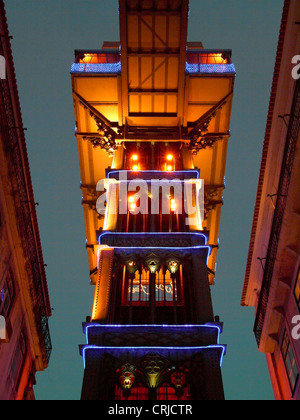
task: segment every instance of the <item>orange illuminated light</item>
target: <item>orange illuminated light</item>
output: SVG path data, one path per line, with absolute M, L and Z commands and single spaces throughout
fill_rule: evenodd
M 136 209 L 136 205 L 134 196 L 131 196 L 128 198 L 129 206 L 130 211 L 134 211 Z
M 215 53 L 213 54 L 209 54 L 208 57 L 208 64 L 225 64 L 229 61 L 225 58 L 223 58 L 221 53 Z
M 168 156 L 167 154 L 167 161 L 169 161 L 169 162 L 173 160 L 174 159 L 173 155 L 169 154 Z
M 138 161 L 138 155 L 134 155 L 130 158 L 134 161 Z
M 83 63 L 85 64 L 89 63 L 90 64 L 101 63 L 105 63 L 106 61 L 106 59 L 105 54 L 101 54 L 85 53 L 83 57 L 79 59 L 79 63 Z
M 176 209 L 176 203 L 175 199 L 172 199 L 171 201 L 171 205 L 170 208 L 171 206 L 171 211 L 175 211 Z

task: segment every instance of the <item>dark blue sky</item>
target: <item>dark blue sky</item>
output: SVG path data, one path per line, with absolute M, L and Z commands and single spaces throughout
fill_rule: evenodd
M 77 345 L 86 343 L 81 324 L 91 312 L 93 289 L 89 284 L 83 215 L 81 204 L 80 180 L 76 140 L 74 134 L 74 121 L 70 74 L 75 49 L 100 49 L 104 41 L 119 40 L 118 0 L 5 0 L 14 57 L 24 125 L 28 130 L 26 134 L 35 198 L 39 203 L 38 216 L 51 301 L 54 312 L 50 322 L 53 350 L 48 370 L 37 375 L 36 398 L 46 400 L 76 400 L 80 398 L 83 368 Z M 273 396 L 264 355 L 258 352 L 253 334 L 254 310 L 240 305 L 265 127 L 283 4 L 283 0 L 190 0 L 189 41 L 202 41 L 205 48 L 232 49 L 237 72 L 231 127 L 232 136 L 229 143 L 223 213 L 222 214 L 216 283 L 212 290 L 215 312 L 225 324 L 220 342 L 229 346 L 223 365 L 223 376 L 226 398 L 230 400 L 272 400 Z

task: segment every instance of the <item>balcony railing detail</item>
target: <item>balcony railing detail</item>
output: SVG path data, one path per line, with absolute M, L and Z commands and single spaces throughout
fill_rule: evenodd
M 296 85 L 292 108 L 289 120 L 287 136 L 280 178 L 279 182 L 277 200 L 273 218 L 268 250 L 260 295 L 255 322 L 254 331 L 258 346 L 260 344 L 263 327 L 268 305 L 270 289 L 271 285 L 278 247 L 285 209 L 288 198 L 288 194 L 296 150 L 297 140 L 299 135 L 300 123 L 300 82 L 298 81 Z

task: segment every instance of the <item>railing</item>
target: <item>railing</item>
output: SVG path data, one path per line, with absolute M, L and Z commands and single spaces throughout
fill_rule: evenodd
M 116 63 L 76 63 L 72 64 L 71 69 L 71 73 L 78 73 L 113 74 L 117 74 L 121 73 L 121 62 Z M 209 74 L 224 73 L 235 74 L 236 72 L 234 64 L 191 64 L 186 61 L 186 66 L 185 71 L 190 74 L 197 73 L 204 73 Z
M 293 103 L 288 126 L 288 130 L 280 178 L 279 182 L 277 200 L 273 218 L 268 250 L 259 301 L 257 311 L 254 329 L 256 340 L 258 345 L 260 344 L 263 327 L 268 305 L 270 289 L 277 252 L 283 219 L 288 196 L 290 182 L 292 174 L 297 142 L 300 126 L 300 80 L 296 84 Z
M 119 63 L 76 63 L 72 64 L 71 69 L 71 73 L 94 73 L 113 74 L 117 74 L 121 72 L 121 62 L 117 62 Z
M 235 67 L 231 60 L 231 50 L 188 50 L 187 54 L 186 67 L 186 72 L 190 74 L 199 73 L 215 74 L 216 73 L 224 73 L 235 74 L 236 72 Z
M 186 65 L 186 73 L 191 74 L 198 74 L 196 73 L 203 74 L 236 74 L 236 70 L 234 64 L 191 64 L 187 62 Z
M 231 63 L 231 51 L 229 50 L 220 51 L 196 50 L 188 50 L 185 68 L 186 73 L 191 74 L 197 73 L 212 74 L 219 73 L 236 74 L 235 65 Z M 71 67 L 71 73 L 82 73 L 117 74 L 121 73 L 121 65 L 120 52 L 103 51 L 77 51 L 75 62 Z

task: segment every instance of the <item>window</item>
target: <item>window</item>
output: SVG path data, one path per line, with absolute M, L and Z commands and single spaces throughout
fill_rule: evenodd
M 154 145 L 150 143 L 144 143 L 142 148 L 138 147 L 131 143 L 126 143 L 126 150 L 124 164 L 125 169 L 130 170 L 146 170 L 169 171 L 168 166 L 172 166 L 172 170 L 182 170 L 182 162 L 181 143 L 173 143 L 171 147 L 166 147 L 165 143 L 159 143 L 159 142 Z M 155 153 L 155 159 L 152 158 Z
M 164 384 L 159 387 L 156 390 L 152 389 L 152 398 L 159 401 L 161 400 L 170 401 L 191 400 L 191 396 L 190 387 L 186 386 L 179 395 L 176 391 L 175 388 L 168 384 Z M 149 400 L 149 389 L 141 383 L 140 382 L 129 391 L 125 391 L 118 385 L 115 386 L 114 400 L 133 400 L 137 401 L 142 400 Z
M 144 384 L 138 383 L 137 385 L 131 388 L 131 390 L 126 392 L 118 385 L 115 386 L 115 400 L 148 400 L 149 396 L 148 395 L 148 388 L 143 385 Z
M 171 386 L 168 384 L 164 384 L 158 388 L 157 391 L 157 400 L 164 400 L 168 401 L 172 400 L 176 401 L 177 400 L 191 400 L 191 396 L 190 387 L 188 386 L 183 389 L 180 396 L 176 392 L 175 388 Z
M 296 282 L 295 286 L 294 293 L 299 310 L 300 310 L 300 268 L 299 268 Z
M 128 293 L 128 302 L 137 303 L 149 302 L 150 298 L 150 274 L 149 270 L 143 270 L 141 275 L 137 270 L 135 277 L 132 282 L 129 282 Z M 156 273 L 155 292 L 155 300 L 157 303 L 162 302 L 168 303 L 168 302 L 172 303 L 177 301 L 177 295 L 176 284 L 174 285 L 169 271 L 167 270 L 164 275 L 161 269 L 160 271 Z
M 24 332 L 22 331 L 19 338 L 15 351 L 11 366 L 11 374 L 16 391 L 17 389 L 20 381 L 23 368 L 25 360 L 27 347 L 26 342 L 26 338 Z
M 14 282 L 12 271 L 13 270 L 9 269 L 2 283 L 0 283 L 0 315 L 4 316 L 5 319 L 9 316 L 13 303 L 15 295 Z
M 141 276 L 138 271 L 135 274 L 135 278 L 130 281 L 129 280 L 128 295 L 128 302 L 137 303 L 149 302 L 150 297 L 149 282 L 150 274 L 148 270 L 147 273 L 144 269 Z
M 283 358 L 284 360 L 286 370 L 289 380 L 292 391 L 294 390 L 298 377 L 299 374 L 297 365 L 293 350 L 289 336 L 287 331 L 286 329 L 284 336 L 281 349 Z
M 143 266 L 136 270 L 135 261 L 131 261 L 123 267 L 123 272 L 122 276 L 119 280 L 122 284 L 121 288 L 116 288 L 116 299 L 120 301 L 120 305 L 116 306 L 117 311 L 114 317 L 114 323 L 135 323 L 139 324 L 172 323 L 170 324 L 184 323 L 185 313 L 185 306 L 182 269 L 180 264 L 176 273 L 171 274 L 169 269 L 165 265 L 152 261 L 157 265 L 153 267 L 151 262 L 145 267 Z M 157 270 L 154 274 L 154 269 Z

